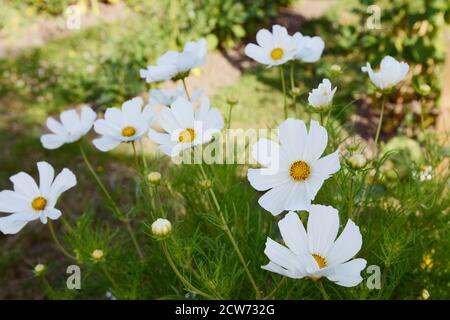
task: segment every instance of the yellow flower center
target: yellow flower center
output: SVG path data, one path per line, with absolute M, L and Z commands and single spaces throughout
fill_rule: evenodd
M 271 51 L 271 58 L 274 60 L 278 60 L 282 58 L 284 54 L 284 50 L 280 48 L 276 48 Z
M 135 135 L 136 131 L 135 127 L 129 126 L 122 129 L 122 136 L 126 137 L 130 137 L 134 135 Z
M 47 204 L 47 200 L 44 198 L 40 196 L 36 198 L 32 201 L 32 208 L 37 211 L 41 211 L 44 210 Z
M 310 166 L 304 161 L 300 160 L 293 163 L 290 168 L 290 175 L 294 180 L 299 181 L 303 181 L 307 179 L 310 176 L 311 170 Z
M 187 143 L 192 142 L 195 138 L 195 133 L 194 129 L 190 128 L 188 128 L 180 132 L 178 140 L 182 143 Z
M 326 259 L 321 256 L 317 254 L 312 254 L 313 257 L 317 263 L 319 267 L 319 268 L 323 268 L 327 267 L 327 264 Z

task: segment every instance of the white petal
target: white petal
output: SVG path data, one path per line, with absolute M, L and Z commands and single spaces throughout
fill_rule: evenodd
M 115 107 L 111 107 L 106 110 L 104 116 L 105 119 L 110 125 L 120 129 L 124 126 L 124 118 L 121 109 Z M 98 119 L 96 122 L 99 121 Z
M 0 218 L 0 231 L 4 234 L 15 234 L 19 232 L 29 221 L 25 220 L 17 220 L 14 214 L 9 216 Z
M 339 171 L 340 167 L 339 156 L 339 150 L 336 150 L 335 152 L 324 157 L 320 159 L 314 163 L 312 169 L 312 173 L 313 175 L 323 177 L 321 178 L 326 179 L 331 175 L 338 171 Z
M 160 125 L 166 132 L 170 133 L 176 130 L 181 128 L 181 124 L 178 123 L 172 112 L 169 108 L 165 107 L 163 107 L 159 113 Z
M 259 46 L 264 47 L 272 47 L 273 45 L 273 38 L 272 33 L 268 30 L 266 29 L 262 29 L 258 31 L 256 35 L 256 40 Z
M 55 205 L 57 200 L 62 193 L 75 186 L 77 182 L 76 178 L 72 171 L 71 171 L 65 167 L 56 177 L 53 182 L 50 189 L 49 204 L 49 208 Z
M 306 184 L 301 182 L 294 182 L 290 191 L 286 198 L 285 205 L 285 210 L 309 210 L 311 203 L 311 199 L 310 199 L 306 188 Z
M 311 120 L 311 122 L 306 146 L 303 157 L 307 162 L 311 162 L 316 160 L 320 158 L 323 153 L 325 149 L 327 144 L 328 136 L 326 129 L 322 126 L 315 120 Z
M 354 222 L 349 219 L 343 231 L 331 248 L 327 256 L 327 260 L 329 263 L 329 265 L 333 265 L 342 263 L 347 261 L 353 257 L 358 253 L 361 248 L 362 244 L 362 236 L 358 226 L 356 226 Z
M 283 276 L 284 276 L 292 278 L 296 278 L 299 279 L 289 270 L 285 269 L 278 265 L 272 262 L 269 262 L 267 265 L 261 266 L 262 269 L 279 274 Z
M 297 214 L 297 213 L 291 211 L 281 220 L 279 221 L 278 225 L 283 239 L 286 244 L 294 253 L 298 255 L 309 254 L 308 245 L 308 238 L 304 227 Z
M 269 172 L 265 169 L 248 169 L 247 177 L 252 187 L 259 191 L 264 191 L 278 186 L 286 183 L 290 181 L 290 176 L 285 172 L 272 172 L 274 173 Z
M 270 140 L 264 138 L 259 140 L 252 147 L 252 157 L 259 163 L 264 166 L 277 168 L 279 171 L 280 165 L 280 148 L 278 144 L 271 140 Z
M 166 144 L 171 142 L 171 138 L 170 134 L 165 133 L 161 133 L 154 130 L 150 128 L 148 132 L 148 135 L 150 139 L 154 142 L 158 144 Z
M 292 161 L 301 160 L 304 153 L 304 149 L 306 144 L 308 135 L 307 134 L 305 123 L 301 120 L 296 120 L 291 118 L 284 121 L 279 127 L 279 137 L 281 145 Z
M 267 57 L 269 56 L 267 51 L 266 50 L 266 49 L 260 47 L 254 44 L 248 44 L 245 48 L 245 54 L 249 57 L 258 62 L 262 64 L 267 64 L 271 63 L 271 60 Z
M 336 282 L 336 284 L 346 287 L 353 287 L 357 285 L 362 282 L 362 278 L 360 273 L 366 266 L 367 262 L 363 259 L 355 259 L 348 262 L 339 265 L 333 268 L 333 273 L 326 277 L 331 281 Z
M 61 211 L 55 208 L 47 208 L 49 209 L 45 209 L 45 214 L 49 219 L 54 220 L 58 219 L 62 214 Z
M 124 119 L 124 123 L 129 125 L 132 124 L 136 124 L 140 122 L 142 114 L 141 115 L 142 110 L 143 102 L 142 98 L 138 97 L 137 97 L 127 101 L 122 104 L 122 114 Z
M 270 212 L 274 215 L 278 215 L 288 208 L 286 206 L 287 199 L 293 186 L 293 183 L 289 182 L 276 187 L 272 189 L 267 192 L 259 199 L 258 203 L 266 210 Z
M 30 207 L 30 199 L 16 192 L 9 190 L 5 190 L 0 192 L 0 212 L 10 213 L 19 212 L 24 210 Z
M 338 232 L 339 226 L 339 218 L 337 210 L 330 206 L 312 205 L 310 209 L 308 220 L 307 229 L 310 253 L 313 254 L 318 254 L 325 258 L 329 250 L 333 244 Z
M 171 111 L 174 117 L 181 126 L 183 128 L 193 128 L 194 124 L 194 112 L 192 104 L 185 98 L 183 97 L 178 97 L 176 101 L 171 105 Z
M 54 134 L 45 134 L 41 136 L 40 140 L 43 147 L 47 149 L 52 150 L 56 149 L 60 147 L 65 143 L 67 142 L 67 138 L 64 136 L 62 136 Z
M 48 163 L 44 161 L 42 161 L 37 163 L 37 165 L 39 173 L 39 187 L 42 195 L 47 196 L 48 196 L 49 192 L 50 192 L 50 188 L 54 178 L 54 170 L 52 166 Z
M 74 109 L 70 109 L 61 113 L 60 118 L 61 121 L 63 125 L 67 131 L 73 133 L 79 131 L 81 127 L 80 119 L 77 113 Z
M 121 142 L 120 140 L 107 136 L 103 136 L 100 138 L 94 139 L 93 142 L 94 146 L 101 151 L 106 152 L 111 150 L 118 146 Z
M 67 134 L 67 131 L 60 122 L 56 121 L 54 118 L 50 117 L 47 120 L 47 126 L 49 130 L 58 135 L 63 135 Z
M 282 267 L 286 269 L 294 269 L 296 261 L 296 257 L 294 253 L 287 248 L 280 244 L 274 241 L 270 238 L 267 238 L 266 245 L 264 252 L 269 259 L 273 262 Z
M 105 120 L 106 119 L 97 119 L 94 124 L 94 128 L 95 132 L 101 135 L 114 136 L 120 133 L 122 129 L 121 127 L 117 127 L 113 122 Z
M 22 195 L 26 196 L 30 199 L 33 199 L 41 194 L 36 183 L 32 177 L 26 173 L 25 172 L 21 172 L 11 177 L 10 176 L 10 180 L 14 185 L 14 190 Z
M 97 115 L 89 106 L 83 106 L 81 110 L 80 120 L 83 134 L 85 134 L 92 128 L 93 124 L 96 119 Z

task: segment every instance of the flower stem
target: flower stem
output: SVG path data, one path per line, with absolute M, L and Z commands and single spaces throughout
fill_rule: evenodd
M 423 96 L 420 101 L 421 101 L 421 114 L 420 112 L 421 127 L 422 133 L 425 133 L 425 100 Z
M 273 291 L 269 293 L 266 297 L 263 298 L 263 300 L 270 300 L 279 289 L 280 288 L 282 287 L 285 282 L 286 282 L 287 278 L 284 277 L 277 285 L 273 290 Z
M 284 118 L 287 119 L 288 117 L 288 110 L 287 101 L 286 84 L 285 79 L 283 66 L 279 66 L 281 82 L 283 94 L 284 104 Z
M 296 94 L 294 94 L 295 84 L 295 75 L 294 77 L 295 66 L 294 62 L 291 62 L 290 67 L 290 74 L 291 90 L 293 106 L 294 110 L 297 111 L 296 104 Z
M 381 111 L 379 120 L 377 129 L 374 143 L 376 148 L 378 147 L 378 143 L 379 137 L 381 130 L 383 118 L 385 106 L 386 99 L 387 95 L 383 93 L 381 105 Z
M 324 300 L 330 300 L 330 299 L 325 289 L 321 280 L 318 280 L 316 283 L 317 286 L 321 292 L 322 295 Z
M 183 78 L 182 81 L 184 89 L 186 93 L 186 95 L 189 101 L 191 101 L 191 98 L 188 91 L 186 83 L 185 78 Z
M 209 189 L 210 194 L 220 218 L 223 225 L 223 230 L 228 237 L 241 263 L 242 264 L 251 284 L 256 292 L 256 299 L 261 299 L 261 293 L 259 289 L 253 276 L 248 268 L 247 262 L 245 260 L 234 237 L 229 228 L 226 220 L 221 209 L 218 201 L 214 191 L 211 186 Z M 208 177 L 203 167 L 203 164 L 200 164 L 200 168 L 204 179 L 207 181 Z
M 103 184 L 101 180 L 95 171 L 86 154 L 80 142 L 79 146 L 81 154 L 86 165 L 96 181 L 99 187 L 102 191 L 110 204 L 114 212 L 119 220 L 126 224 L 127 229 L 134 244 L 139 256 L 143 261 L 144 257 L 138 243 L 137 242 L 133 231 L 128 220 L 119 208 L 104 184 Z
M 232 114 L 233 104 L 229 104 L 228 116 L 227 123 L 227 129 L 230 129 L 231 125 Z
M 52 238 L 59 250 L 68 258 L 74 260 L 76 260 L 76 257 L 70 254 L 63 246 L 60 242 L 57 237 L 54 229 L 52 220 L 48 220 L 48 224 Z
M 138 158 L 136 148 L 135 142 L 133 141 L 131 142 L 132 146 L 133 152 L 136 168 L 137 171 L 140 172 L 141 172 Z
M 206 298 L 206 299 L 215 300 L 216 298 L 208 294 L 203 292 L 192 285 L 181 273 L 178 269 L 174 262 L 172 258 L 165 242 L 166 241 L 162 241 L 162 248 L 165 256 L 167 260 L 173 271 L 180 280 L 186 287 L 188 290 L 192 292 L 202 296 Z

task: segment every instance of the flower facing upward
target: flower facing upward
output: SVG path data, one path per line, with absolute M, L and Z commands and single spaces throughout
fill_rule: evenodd
M 309 214 L 306 231 L 296 212 L 290 212 L 278 223 L 280 231 L 286 247 L 268 238 L 264 252 L 270 260 L 269 264 L 262 267 L 263 269 L 296 279 L 307 277 L 317 280 L 323 276 L 339 285 L 347 287 L 357 286 L 362 280 L 360 273 L 366 266 L 366 260 L 360 258 L 352 259 L 359 251 L 362 245 L 362 237 L 358 227 L 349 219 L 340 236 L 336 239 L 339 227 L 339 220 L 338 211 L 332 207 L 319 205 L 312 205 Z
M 261 139 L 253 146 L 252 155 L 264 168 L 256 169 L 249 169 L 247 174 L 250 184 L 259 191 L 269 190 L 258 201 L 263 208 L 274 215 L 278 215 L 285 210 L 307 210 L 325 180 L 340 169 L 338 150 L 320 159 L 327 145 L 328 136 L 326 130 L 315 121 L 311 121 L 310 129 L 308 134 L 304 121 L 299 120 L 287 119 L 280 125 L 279 130 L 280 145 L 270 140 Z
M 272 28 L 272 33 L 266 29 L 259 30 L 256 35 L 256 41 L 258 45 L 252 44 L 248 44 L 245 49 L 245 54 L 254 60 L 269 67 L 275 66 L 283 64 L 292 59 L 296 52 L 294 44 L 286 29 L 279 25 L 274 25 Z
M 327 79 L 323 79 L 322 83 L 317 88 L 312 90 L 309 94 L 308 99 L 309 104 L 315 108 L 319 110 L 324 109 L 331 104 L 332 100 L 338 87 L 332 88 L 331 82 Z
M 152 113 L 150 107 L 148 106 L 142 109 L 143 101 L 141 98 L 134 98 L 122 104 L 122 108 L 108 108 L 105 113 L 105 118 L 96 120 L 94 124 L 94 130 L 99 134 L 103 136 L 92 141 L 93 143 L 100 151 L 109 151 L 116 147 L 122 142 L 132 142 L 141 139 L 145 133 L 146 134 L 152 118 Z
M 207 47 L 206 40 L 203 38 L 196 42 L 187 42 L 182 52 L 173 51 L 169 51 L 159 57 L 156 65 L 147 67 L 147 69 L 140 69 L 140 76 L 145 79 L 149 83 L 173 79 L 175 80 L 183 78 L 188 75 L 191 69 L 205 65 L 207 58 Z
M 382 90 L 387 90 L 393 87 L 403 80 L 404 80 L 409 70 L 409 65 L 404 62 L 399 62 L 391 56 L 387 56 L 382 59 L 380 66 L 380 70 L 378 72 L 374 72 L 371 67 L 370 63 L 368 63 L 363 67 L 361 68 L 362 72 L 367 72 L 372 83 L 378 88 Z
M 72 109 L 65 111 L 60 114 L 60 122 L 51 117 L 47 118 L 47 127 L 52 133 L 42 135 L 40 140 L 44 148 L 49 149 L 56 149 L 67 143 L 72 143 L 78 140 L 89 132 L 96 118 L 96 114 L 89 106 L 83 106 L 79 115 L 74 109 Z
M 183 150 L 201 144 L 208 142 L 212 139 L 214 134 L 220 131 L 224 127 L 224 122 L 219 110 L 215 108 L 211 109 L 208 97 L 203 97 L 200 107 L 195 112 L 192 103 L 180 96 L 170 107 L 163 107 L 160 113 L 160 124 L 165 133 L 161 133 L 149 128 L 149 137 L 156 143 L 160 145 L 160 150 L 164 153 L 170 156 L 177 156 Z
M 324 41 L 320 37 L 316 36 L 312 37 L 308 36 L 303 36 L 299 31 L 292 36 L 292 40 L 294 44 L 296 52 L 295 51 L 294 59 L 309 63 L 317 62 L 320 58 L 324 49 L 325 45 Z
M 6 190 L 0 192 L 0 212 L 12 213 L 11 215 L 0 218 L 0 231 L 5 234 L 15 234 L 21 230 L 28 222 L 38 219 L 46 225 L 48 218 L 52 220 L 58 219 L 61 215 L 61 211 L 55 208 L 56 202 L 62 193 L 76 185 L 76 177 L 71 171 L 65 168 L 54 178 L 54 168 L 46 162 L 38 162 L 37 165 L 39 173 L 39 187 L 33 178 L 25 172 L 21 172 L 9 178 L 14 186 L 14 191 Z

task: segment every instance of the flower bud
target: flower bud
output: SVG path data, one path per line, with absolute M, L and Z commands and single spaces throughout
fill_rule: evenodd
M 154 235 L 158 237 L 163 237 L 169 235 L 172 229 L 172 226 L 170 221 L 166 219 L 159 218 L 154 222 L 152 223 L 151 228 L 153 235 Z
M 367 163 L 367 159 L 363 154 L 357 153 L 358 154 L 354 154 L 349 158 L 349 162 L 352 168 L 355 169 L 361 169 L 365 167 Z
M 148 180 L 152 185 L 156 186 L 160 184 L 161 176 L 162 175 L 158 172 L 150 172 L 147 176 Z
M 424 96 L 429 95 L 431 91 L 431 87 L 427 84 L 421 84 L 419 87 L 419 94 L 423 95 Z
M 47 268 L 44 264 L 37 264 L 34 268 L 34 272 L 35 276 L 40 277 L 38 276 L 42 276 L 45 272 Z
M 293 97 L 297 97 L 300 96 L 301 92 L 300 88 L 296 87 L 295 87 L 291 89 L 291 94 Z
M 424 300 L 428 300 L 430 296 L 430 294 L 428 290 L 427 289 L 423 289 L 421 295 L 422 299 Z
M 228 96 L 226 100 L 227 104 L 231 105 L 232 106 L 236 105 L 239 101 L 238 97 L 231 95 L 229 96 Z
M 91 254 L 91 257 L 94 262 L 98 262 L 102 260 L 104 256 L 104 252 L 102 250 L 98 249 L 94 250 Z
M 337 76 L 341 74 L 342 70 L 340 66 L 336 64 L 333 64 L 330 68 L 330 72 L 332 76 Z
M 211 188 L 212 186 L 212 181 L 208 179 L 204 179 L 199 182 L 201 188 L 205 190 L 207 190 Z

